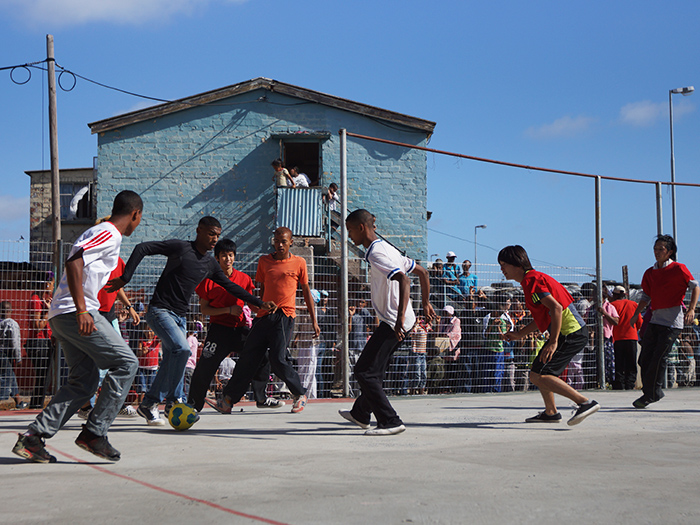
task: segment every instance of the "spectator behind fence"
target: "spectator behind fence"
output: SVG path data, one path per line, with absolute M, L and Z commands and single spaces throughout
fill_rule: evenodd
M 629 323 L 637 307 L 637 303 L 628 299 L 626 289 L 618 285 L 613 290 L 613 299 L 612 303 L 619 315 L 619 321 L 613 328 L 613 333 L 615 360 L 615 375 L 612 384 L 614 390 L 630 390 L 634 389 L 637 373 L 637 367 L 636 363 L 638 346 L 638 333 L 642 323 L 641 315 L 637 315 L 633 324 Z
M 565 288 L 553 278 L 533 269 L 526 251 L 521 245 L 504 247 L 499 253 L 498 261 L 505 277 L 521 284 L 524 292 L 526 304 L 533 317 L 533 321 L 525 327 L 515 332 L 508 332 L 503 336 L 506 341 L 518 340 L 537 329 L 543 332 L 548 330 L 551 336 L 540 351 L 532 366 L 530 373 L 530 379 L 539 389 L 545 404 L 545 410 L 534 417 L 526 419 L 527 423 L 561 422 L 562 417 L 557 410 L 554 395 L 558 394 L 571 400 L 579 406 L 576 412 L 568 421 L 568 425 L 575 425 L 600 409 L 599 404 L 576 391 L 559 377 L 563 373 L 572 357 L 584 348 L 588 339 L 586 324 L 573 306 L 573 299 Z
M 336 345 L 337 335 L 336 323 L 337 319 L 334 310 L 330 308 L 328 304 L 329 294 L 327 290 L 321 290 L 319 303 L 316 309 L 317 320 L 321 331 L 321 337 L 319 338 L 317 380 L 317 385 L 319 397 L 329 397 L 332 383 L 333 383 L 334 357 L 334 350 Z
M 317 399 L 317 386 L 316 373 L 318 361 L 318 349 L 320 338 L 315 336 L 314 331 L 313 317 L 307 308 L 302 308 L 295 324 L 296 333 L 294 341 L 297 351 L 297 357 L 296 361 L 302 386 L 306 389 L 306 394 L 309 399 Z M 315 305 L 320 301 L 320 291 L 312 289 L 310 293 Z
M 12 317 L 12 306 L 10 301 L 2 301 L 0 304 L 0 401 L 4 405 L 8 405 L 14 404 L 15 408 L 25 408 L 28 403 L 21 401 L 19 394 L 19 389 L 14 369 L 14 365 L 20 363 L 22 358 L 21 347 L 21 337 L 19 324 Z
M 473 292 L 471 291 L 476 289 L 478 285 L 478 281 L 477 276 L 470 273 L 470 271 L 472 264 L 470 260 L 465 260 L 462 264 L 462 272 L 459 276 L 459 283 L 458 285 L 460 293 L 465 297 L 469 296 Z
M 431 303 L 437 308 L 441 310 L 445 304 L 445 284 L 443 279 L 444 269 L 442 260 L 438 258 L 433 263 L 429 272 L 429 276 L 431 295 Z
M 500 389 L 504 392 L 511 392 L 515 390 L 515 351 L 516 341 L 503 341 L 504 357 L 503 372 L 503 376 Z M 510 294 L 499 294 L 496 301 L 501 312 L 500 317 L 506 323 L 506 332 L 511 332 L 515 331 L 515 321 L 510 312 L 512 302 Z
M 28 306 L 29 328 L 28 337 L 26 343 L 26 354 L 33 368 L 34 381 L 29 407 L 43 409 L 47 387 L 47 378 L 49 373 L 50 359 L 54 352 L 54 347 L 51 337 L 51 329 L 48 322 L 48 314 L 54 286 L 54 272 L 48 272 L 46 279 L 40 282 L 36 292 L 31 295 Z
M 445 374 L 443 386 L 443 391 L 450 392 L 454 392 L 457 386 L 460 373 L 458 363 L 458 359 L 461 352 L 460 343 L 462 334 L 460 319 L 455 314 L 454 306 L 446 305 L 443 309 L 443 314 L 440 318 L 438 332 L 438 336 L 449 339 L 448 348 L 444 351 L 442 356 L 444 361 L 445 370 Z
M 139 331 L 141 332 L 138 336 L 139 348 L 136 354 L 139 361 L 138 373 L 136 382 L 137 386 L 138 400 L 139 404 L 142 403 L 145 395 L 151 388 L 159 367 L 161 359 L 161 346 L 160 342 L 155 334 L 144 321 L 140 326 Z
M 603 302 L 602 306 L 597 304 L 597 294 L 594 295 L 593 300 L 595 307 L 595 312 L 602 317 L 604 344 L 604 357 L 606 382 L 611 385 L 613 381 L 615 372 L 614 365 L 613 329 L 619 322 L 619 315 L 616 309 L 609 301 L 610 294 L 606 286 L 601 289 Z
M 456 302 L 460 300 L 462 296 L 459 286 L 458 271 L 457 265 L 455 264 L 456 256 L 455 252 L 449 251 L 446 256 L 447 262 L 444 264 L 442 277 L 448 299 Z
M 695 317 L 695 310 L 700 292 L 697 282 L 685 265 L 676 262 L 677 247 L 674 238 L 668 235 L 659 235 L 656 240 L 653 247 L 656 263 L 644 273 L 642 281 L 642 297 L 629 323 L 631 327 L 636 324 L 636 316 L 648 306 L 652 309 L 651 317 L 642 337 L 642 348 L 639 358 L 641 373 L 643 395 L 632 403 L 635 408 L 642 409 L 664 397 L 663 386 L 667 363 L 667 356 L 684 325 L 691 326 Z M 684 315 L 683 309 L 686 291 L 691 291 L 690 305 Z
M 287 169 L 285 168 L 282 160 L 278 158 L 278 159 L 273 160 L 271 164 L 274 170 L 273 180 L 277 187 L 295 187 L 295 183 L 292 177 Z
M 427 350 L 428 332 L 432 331 L 432 324 L 421 315 L 417 317 L 417 322 L 411 334 L 411 349 L 409 369 L 409 376 L 410 394 L 419 395 L 425 395 L 427 392 L 427 362 L 426 358 L 427 354 Z
M 501 392 L 504 370 L 504 342 L 503 335 L 508 331 L 507 322 L 501 315 L 504 311 L 505 304 L 500 304 L 492 302 L 489 305 L 487 314 L 482 321 L 483 325 L 483 336 L 485 343 L 485 350 L 482 354 L 484 361 L 481 368 L 484 374 L 483 378 L 486 392 Z

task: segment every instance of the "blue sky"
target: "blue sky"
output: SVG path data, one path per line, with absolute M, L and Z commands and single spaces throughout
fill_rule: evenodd
M 0 67 L 37 61 L 46 57 L 45 34 L 54 34 L 57 63 L 84 76 L 131 91 L 165 99 L 179 98 L 263 76 L 438 122 L 429 147 L 534 166 L 645 180 L 670 180 L 668 89 L 691 85 L 698 86 L 700 3 L 515 1 L 365 2 L 186 0 L 5 0 L 0 3 Z M 474 257 L 474 225 L 487 224 L 478 234 L 479 261 L 495 263 L 496 251 L 508 244 L 523 244 L 536 265 L 595 266 L 594 184 L 591 180 L 490 165 L 432 154 L 428 154 L 430 254 L 454 250 L 460 259 Z M 28 179 L 24 170 L 49 168 L 45 77 L 35 70 L 27 85 L 15 85 L 6 71 L 0 73 L 0 92 L 3 102 L 0 148 L 3 182 L 0 191 L 0 239 L 28 238 Z M 654 186 L 602 182 L 603 278 L 620 279 L 622 265 L 628 265 L 633 283 L 653 261 L 652 246 L 656 228 Z M 72 92 L 58 91 L 59 156 L 61 168 L 91 166 L 97 142 L 86 124 L 145 106 L 149 103 L 78 80 Z M 700 92 L 688 97 L 674 96 L 676 179 L 681 182 L 700 182 Z M 678 188 L 679 256 L 695 274 L 700 274 L 700 251 L 695 220 L 700 188 Z M 671 233 L 670 190 L 664 187 L 664 231 Z

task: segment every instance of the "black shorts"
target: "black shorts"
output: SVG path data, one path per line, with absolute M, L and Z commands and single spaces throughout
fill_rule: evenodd
M 588 326 L 584 326 L 577 331 L 566 335 L 560 335 L 557 342 L 557 348 L 549 362 L 545 364 L 538 357 L 533 361 L 531 371 L 541 375 L 547 375 L 560 376 L 564 371 L 573 357 L 585 348 L 588 341 Z

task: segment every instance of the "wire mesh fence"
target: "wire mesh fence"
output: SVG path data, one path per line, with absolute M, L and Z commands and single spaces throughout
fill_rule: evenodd
M 476 273 L 477 283 L 465 277 L 457 285 L 444 280 L 444 269 L 428 263 L 431 279 L 431 301 L 441 318 L 429 324 L 422 315 L 419 284 L 414 277 L 411 290 L 412 304 L 418 316 L 418 323 L 395 353 L 386 377 L 385 388 L 389 395 L 415 395 L 449 393 L 481 393 L 523 391 L 534 388 L 528 380 L 529 369 L 547 335 L 536 333 L 521 341 L 504 342 L 500 334 L 526 325 L 531 319 L 524 305 L 523 293 L 518 284 L 504 279 L 497 264 L 480 264 Z M 38 407 L 66 377 L 66 365 L 56 363 L 57 353 L 46 318 L 54 284 L 50 266 L 52 243 L 0 242 L 0 297 L 4 317 L 16 321 L 19 332 L 19 349 L 4 332 L 0 380 L 0 400 L 6 408 L 22 401 Z M 319 339 L 314 337 L 301 292 L 297 294 L 297 317 L 294 330 L 289 339 L 289 353 L 311 398 L 343 397 L 343 369 L 340 333 L 343 315 L 348 315 L 350 372 L 378 322 L 372 307 L 368 267 L 364 260 L 352 256 L 349 261 L 349 312 L 339 312 L 340 268 L 338 258 L 316 255 L 309 249 L 305 252 L 312 288 L 317 291 L 316 315 L 321 332 Z M 538 267 L 568 287 L 589 327 L 590 343 L 570 364 L 563 377 L 577 389 L 605 387 L 600 381 L 595 332 L 598 314 L 582 284 L 592 280 L 592 268 Z M 152 256 L 143 260 L 124 292 L 142 315 L 165 264 L 165 256 Z M 146 326 L 133 327 L 122 304 L 116 302 L 114 311 L 123 337 L 135 350 L 145 337 Z M 674 375 L 669 383 L 681 386 L 695 384 L 695 370 L 684 352 L 677 352 L 668 371 Z M 198 340 L 200 355 L 206 339 L 208 321 L 202 314 L 196 293 L 190 300 L 188 328 Z M 238 253 L 235 268 L 254 278 L 258 259 L 262 254 Z M 612 345 L 606 345 L 603 364 L 609 383 L 614 374 Z M 267 395 L 281 397 L 288 395 L 286 386 L 271 376 Z M 135 401 L 143 389 L 136 384 L 130 400 Z M 357 394 L 357 384 L 350 375 L 351 396 Z M 219 382 L 215 380 L 210 387 L 214 396 Z

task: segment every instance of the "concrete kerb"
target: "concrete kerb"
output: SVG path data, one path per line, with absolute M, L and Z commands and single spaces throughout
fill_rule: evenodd
M 83 422 L 75 417 L 47 444 L 59 463 L 46 465 L 28 463 L 10 453 L 18 432 L 24 430 L 36 413 L 22 412 L 5 413 L 0 416 L 0 464 L 13 496 L 4 498 L 0 523 L 43 523 L 47 521 L 77 523 L 145 521 L 177 523 L 210 522 L 307 524 L 314 523 L 619 523 L 697 522 L 700 517 L 700 502 L 696 496 L 700 478 L 697 467 L 700 405 L 697 389 L 668 390 L 666 398 L 642 411 L 630 407 L 638 392 L 591 392 L 588 396 L 600 402 L 603 408 L 580 425 L 524 423 L 524 419 L 543 409 L 539 393 L 392 398 L 408 430 L 399 436 L 369 437 L 339 416 L 336 411 L 350 407 L 351 399 L 334 402 L 311 401 L 300 415 L 286 410 L 260 410 L 249 404 L 228 416 L 204 409 L 201 420 L 190 431 L 178 432 L 169 427 L 148 427 L 142 419 L 117 419 L 110 431 L 110 442 L 122 452 L 122 460 L 114 464 L 96 459 L 73 444 Z M 557 398 L 565 422 L 570 415 L 566 400 Z

